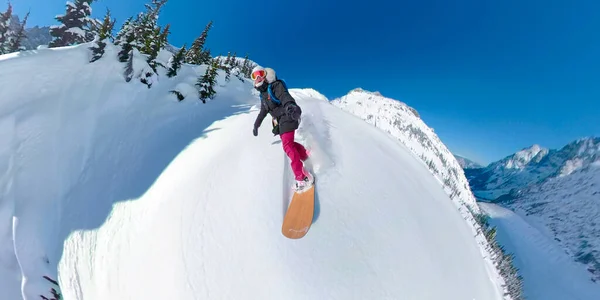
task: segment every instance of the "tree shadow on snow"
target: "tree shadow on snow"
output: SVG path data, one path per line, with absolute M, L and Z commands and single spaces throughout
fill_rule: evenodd
M 87 157 L 86 168 L 79 177 L 78 181 L 60 201 L 62 213 L 60 219 L 60 232 L 53 251 L 48 256 L 57 259 L 49 263 L 55 270 L 63 255 L 64 243 L 73 232 L 84 230 L 94 230 L 103 225 L 111 214 L 114 206 L 118 202 L 138 200 L 150 189 L 157 179 L 174 159 L 193 142 L 199 139 L 207 138 L 208 134 L 220 129 L 216 128 L 207 129 L 216 121 L 221 120 L 236 114 L 252 113 L 247 109 L 251 106 L 239 106 L 215 105 L 206 104 L 196 108 L 204 111 L 191 118 L 182 117 L 180 121 L 165 122 L 164 126 L 143 130 L 144 138 L 132 138 L 137 132 L 116 135 L 124 140 L 115 142 L 111 141 L 111 145 L 130 149 L 113 149 L 108 145 L 92 144 L 94 151 Z M 128 141 L 128 137 L 140 142 L 136 144 Z M 109 129 L 105 134 L 109 135 L 114 134 L 114 127 L 112 133 Z

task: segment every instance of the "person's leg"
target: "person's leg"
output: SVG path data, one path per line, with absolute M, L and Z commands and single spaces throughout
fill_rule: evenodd
M 304 173 L 303 166 L 302 162 L 300 158 L 301 157 L 294 143 L 294 131 L 290 131 L 279 135 L 282 141 L 283 150 L 291 160 L 291 167 L 294 174 L 296 180 L 303 180 L 305 176 Z
M 308 152 L 305 147 L 301 144 L 297 142 L 294 141 L 294 146 L 299 154 L 301 162 L 302 161 L 304 161 L 308 159 Z

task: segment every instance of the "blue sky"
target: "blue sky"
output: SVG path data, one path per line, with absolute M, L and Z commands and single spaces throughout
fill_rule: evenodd
M 418 110 L 424 120 L 452 151 L 483 163 L 496 160 L 535 143 L 549 148 L 558 148 L 579 137 L 600 135 L 600 1 L 514 0 L 455 0 L 389 1 L 345 2 L 321 0 L 293 1 L 185 1 L 169 0 L 160 19 L 161 24 L 171 23 L 170 42 L 175 45 L 190 44 L 201 32 L 210 19 L 215 21 L 206 44 L 214 54 L 237 51 L 239 56 L 249 52 L 250 58 L 263 65 L 272 67 L 293 87 L 313 87 L 331 99 L 340 96 L 357 87 L 380 92 L 385 96 L 403 101 Z M 55 24 L 54 15 L 64 13 L 64 0 L 12 0 L 14 9 L 19 15 L 31 9 L 29 25 Z M 100 18 L 109 6 L 118 23 L 144 9 L 144 1 L 101 0 L 92 4 L 95 16 Z

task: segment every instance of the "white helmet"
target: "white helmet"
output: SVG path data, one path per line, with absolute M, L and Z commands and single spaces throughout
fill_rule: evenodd
M 264 70 L 264 68 L 260 66 L 259 67 L 258 65 L 254 67 L 251 72 L 254 73 L 256 71 L 260 70 Z
M 257 66 L 254 67 L 251 72 L 251 78 L 254 82 L 254 86 L 257 87 L 261 86 L 264 83 L 265 79 L 266 76 L 259 76 L 255 78 L 254 76 L 255 72 L 259 71 L 263 71 L 266 73 L 265 69 L 262 67 L 257 65 Z

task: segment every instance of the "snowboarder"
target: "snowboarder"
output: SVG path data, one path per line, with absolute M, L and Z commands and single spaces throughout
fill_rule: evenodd
M 308 153 L 304 146 L 294 140 L 295 132 L 298 129 L 302 112 L 295 100 L 289 93 L 284 81 L 277 78 L 275 71 L 271 68 L 264 68 L 257 66 L 252 71 L 251 78 L 254 82 L 254 86 L 260 93 L 261 106 L 260 111 L 255 121 L 253 131 L 254 136 L 258 136 L 258 130 L 268 112 L 271 115 L 274 135 L 279 135 L 282 142 L 283 149 L 291 161 L 291 167 L 295 177 L 296 182 L 295 187 L 296 191 L 302 191 L 313 185 L 314 177 L 304 167 L 303 163 L 308 157 Z

